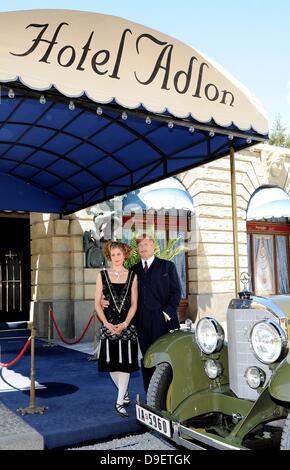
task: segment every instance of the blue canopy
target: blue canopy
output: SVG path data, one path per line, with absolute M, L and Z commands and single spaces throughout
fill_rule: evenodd
M 232 128 L 225 129 L 217 128 L 214 124 L 207 126 L 167 116 L 151 115 L 149 125 L 148 114 L 141 110 L 135 112 L 115 106 L 103 106 L 97 115 L 96 106 L 84 99 L 75 100 L 71 103 L 57 92 L 46 94 L 46 102 L 41 105 L 38 94 L 19 84 L 13 83 L 13 99 L 8 96 L 11 85 L 1 87 L 0 127 L 0 209 L 5 210 L 21 210 L 58 213 L 70 213 L 108 199 L 118 194 L 123 194 L 143 186 L 227 155 L 231 144 L 237 151 L 260 141 L 262 137 L 251 131 L 244 134 Z M 233 140 L 229 140 L 229 136 L 234 135 Z

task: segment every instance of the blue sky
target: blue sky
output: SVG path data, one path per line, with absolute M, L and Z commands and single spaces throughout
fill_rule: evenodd
M 0 6 L 0 11 L 42 8 L 57 8 L 83 10 L 99 12 L 123 17 L 161 31 L 185 42 L 205 53 L 214 60 L 219 63 L 246 86 L 262 102 L 268 113 L 270 130 L 276 116 L 280 114 L 283 122 L 290 133 L 290 30 L 289 26 L 290 14 L 290 0 L 239 0 L 235 2 L 231 0 L 208 0 L 204 2 L 193 0 L 143 0 L 79 0 L 75 1 L 57 0 L 42 1 L 28 0 L 11 0 L 8 5 Z

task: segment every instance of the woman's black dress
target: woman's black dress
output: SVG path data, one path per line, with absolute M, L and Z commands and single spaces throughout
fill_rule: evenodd
M 100 351 L 98 365 L 99 371 L 114 372 L 114 371 L 127 372 L 132 372 L 139 369 L 138 362 L 138 348 L 136 328 L 131 322 L 128 327 L 124 329 L 120 335 L 112 335 L 110 331 L 103 326 L 101 327 L 100 346 Z M 109 306 L 104 309 L 104 314 L 108 322 L 114 325 L 121 323 L 126 319 L 128 311 L 131 305 L 131 291 L 135 273 L 129 270 L 126 283 L 112 283 L 106 270 L 101 271 L 104 298 L 109 301 Z

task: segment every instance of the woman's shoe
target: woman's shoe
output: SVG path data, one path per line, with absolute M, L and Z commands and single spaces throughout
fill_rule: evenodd
M 124 406 L 124 404 L 120 404 L 116 403 L 115 408 L 116 412 L 121 416 L 123 417 L 127 417 L 129 416 Z
M 124 396 L 123 403 L 123 405 L 124 407 L 128 407 L 130 405 L 131 401 L 129 397 L 128 391 L 127 391 Z

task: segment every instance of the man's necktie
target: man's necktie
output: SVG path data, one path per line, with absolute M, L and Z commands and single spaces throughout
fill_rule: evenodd
M 144 264 L 144 272 L 146 273 L 148 269 L 147 261 L 145 259 Z

